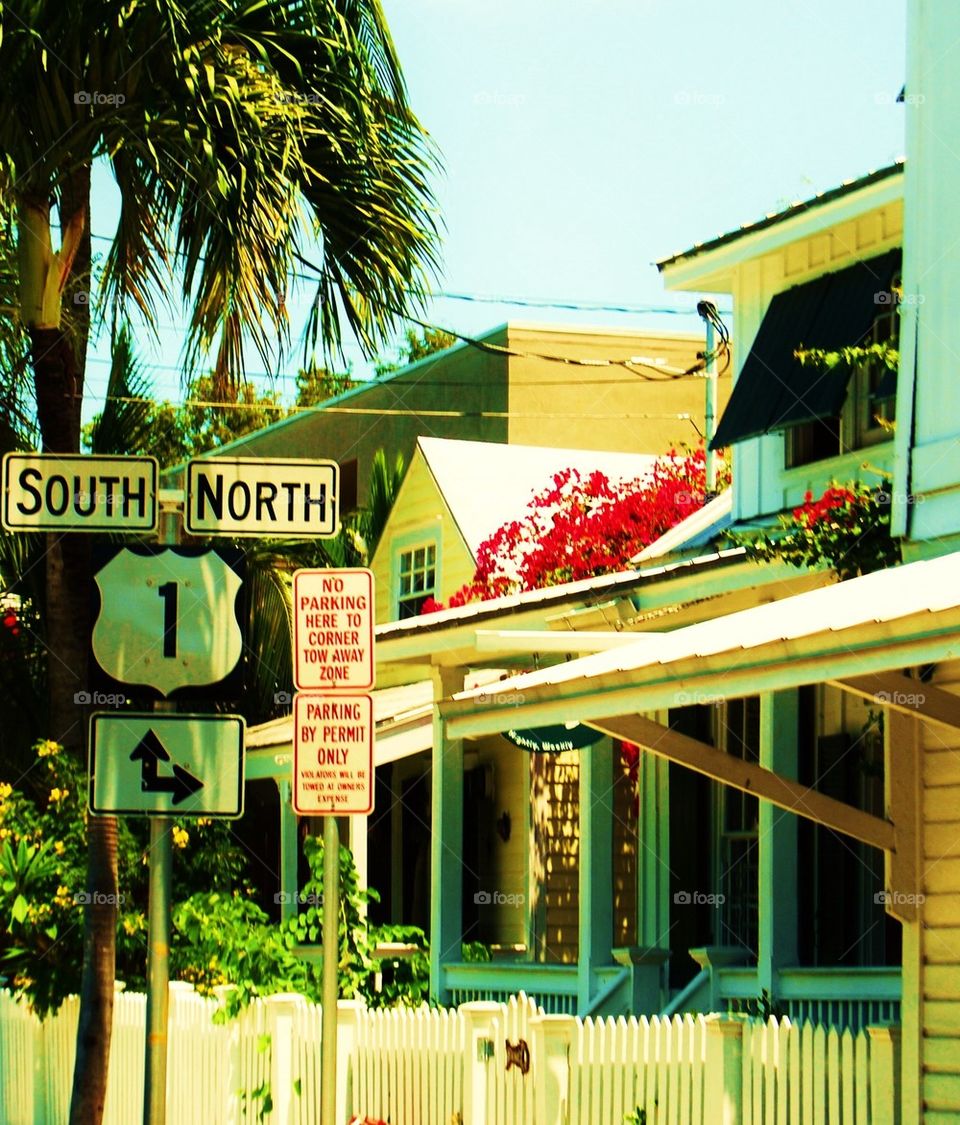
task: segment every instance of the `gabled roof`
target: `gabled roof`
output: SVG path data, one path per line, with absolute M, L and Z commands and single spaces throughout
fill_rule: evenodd
M 726 244 L 788 220 L 802 213 L 821 207 L 873 184 L 903 173 L 904 160 L 899 160 L 892 164 L 870 172 L 860 177 L 845 181 L 836 187 L 817 194 L 809 199 L 795 202 L 780 211 L 772 212 L 757 220 L 743 224 L 738 228 L 726 232 L 656 262 L 657 267 L 661 272 L 677 262 L 706 253 Z
M 483 541 L 506 522 L 522 518 L 531 497 L 551 485 L 554 474 L 566 468 L 575 468 L 585 477 L 600 470 L 613 482 L 635 479 L 648 473 L 656 462 L 655 456 L 645 454 L 542 447 L 424 437 L 419 437 L 418 446 L 469 549 L 474 556 Z

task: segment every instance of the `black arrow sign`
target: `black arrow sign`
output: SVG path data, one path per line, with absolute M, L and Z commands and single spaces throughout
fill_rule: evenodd
M 155 732 L 151 728 L 130 754 L 130 761 L 141 761 L 141 788 L 143 792 L 166 793 L 173 794 L 172 803 L 176 805 L 202 788 L 204 784 L 180 765 L 172 764 L 172 776 L 159 776 L 159 765 L 161 761 L 170 761 L 170 755 Z

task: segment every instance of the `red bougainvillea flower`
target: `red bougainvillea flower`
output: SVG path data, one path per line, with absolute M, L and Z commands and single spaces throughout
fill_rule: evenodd
M 705 449 L 702 445 L 696 450 L 672 451 L 657 460 L 648 475 L 614 485 L 602 472 L 596 471 L 585 477 L 572 468 L 556 473 L 548 486 L 532 498 L 523 517 L 503 525 L 478 547 L 475 577 L 447 601 L 449 607 L 583 579 L 623 569 L 632 557 L 703 504 L 706 498 Z M 424 605 L 423 612 L 431 612 L 445 607 L 432 600 Z

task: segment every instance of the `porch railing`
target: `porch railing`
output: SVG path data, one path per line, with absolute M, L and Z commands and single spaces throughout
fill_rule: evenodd
M 443 966 L 443 981 L 452 1006 L 477 1001 L 507 1002 L 511 996 L 524 992 L 542 1008 L 546 1014 L 577 1014 L 578 1002 L 578 966 L 574 964 L 549 964 L 530 962 L 493 962 L 448 963 Z
M 894 967 L 839 968 L 835 967 L 798 967 L 779 970 L 774 996 L 770 997 L 776 1011 L 794 1022 L 809 1021 L 855 1032 L 870 1025 L 899 1024 L 901 1011 L 901 971 Z M 726 967 L 719 970 L 719 991 L 727 1012 L 748 1012 L 755 1014 L 760 991 L 756 969 L 752 967 Z

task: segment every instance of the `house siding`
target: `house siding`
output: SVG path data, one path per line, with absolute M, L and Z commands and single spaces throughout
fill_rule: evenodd
M 921 975 L 920 1060 L 923 1118 L 927 1122 L 956 1118 L 960 1111 L 960 731 L 925 722 L 920 729 L 923 753 L 922 792 L 923 849 L 922 886 L 925 899 L 920 908 Z M 960 660 L 940 666 L 934 679 L 938 687 L 960 695 Z
M 432 475 L 419 450 L 414 456 L 371 564 L 375 582 L 376 620 L 378 624 L 395 620 L 397 615 L 397 551 L 415 544 L 421 535 L 425 542 L 436 540 L 439 591 L 442 598 L 447 597 L 462 585 L 472 579 L 475 568 L 474 560 L 438 490 Z

